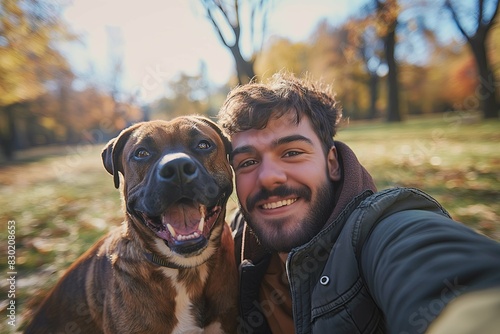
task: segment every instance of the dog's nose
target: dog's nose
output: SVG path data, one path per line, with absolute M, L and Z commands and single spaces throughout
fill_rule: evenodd
M 172 154 L 164 156 L 160 162 L 159 161 L 158 172 L 160 178 L 171 182 L 188 183 L 197 177 L 198 173 L 198 169 L 196 165 L 192 159 L 185 154 L 179 153 L 177 154 Z

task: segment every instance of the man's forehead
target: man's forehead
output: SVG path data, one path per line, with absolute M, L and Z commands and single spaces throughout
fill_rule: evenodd
M 270 120 L 265 128 L 261 129 L 251 129 L 233 134 L 231 139 L 232 141 L 233 151 L 231 155 L 259 150 L 265 150 L 270 149 L 284 143 L 295 141 L 302 141 L 314 145 L 316 135 L 312 127 L 310 122 L 307 118 L 303 117 L 297 125 L 296 121 L 292 118 L 289 117 Z
M 284 119 L 271 119 L 263 129 L 250 129 L 236 133 L 232 135 L 231 139 L 233 146 L 237 146 L 246 144 L 253 145 L 256 140 L 260 142 L 265 142 L 270 141 L 278 137 L 289 133 L 298 131 L 298 125 L 291 121 Z

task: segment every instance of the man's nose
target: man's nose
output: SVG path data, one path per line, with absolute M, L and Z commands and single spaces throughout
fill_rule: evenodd
M 280 165 L 279 161 L 275 161 L 274 159 L 262 159 L 261 163 L 259 167 L 258 181 L 263 188 L 271 190 L 280 185 L 286 182 L 287 176 L 284 168 Z

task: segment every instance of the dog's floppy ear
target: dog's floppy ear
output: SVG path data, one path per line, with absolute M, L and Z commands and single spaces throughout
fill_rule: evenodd
M 105 168 L 114 178 L 114 182 L 115 188 L 119 188 L 120 182 L 119 176 L 119 172 L 123 173 L 123 167 L 120 162 L 120 159 L 125 145 L 133 131 L 142 123 L 138 123 L 127 128 L 121 131 L 121 133 L 116 137 L 110 140 L 104 148 L 101 154 L 103 162 Z
M 232 146 L 230 141 L 219 126 L 213 121 L 205 117 L 201 116 L 195 116 L 193 117 L 203 122 L 213 128 L 219 135 L 224 144 L 224 147 L 228 155 L 230 154 L 232 150 Z

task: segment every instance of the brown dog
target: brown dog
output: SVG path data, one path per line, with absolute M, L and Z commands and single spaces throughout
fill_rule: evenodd
M 25 333 L 235 333 L 236 329 L 237 270 L 235 264 L 230 230 L 224 220 L 226 203 L 232 191 L 232 173 L 227 157 L 230 145 L 217 126 L 207 118 L 193 117 L 178 117 L 171 121 L 155 121 L 140 123 L 123 130 L 119 136 L 109 142 L 102 154 L 104 166 L 114 177 L 115 187 L 120 185 L 119 171 L 123 176 L 123 194 L 126 217 L 121 227 L 100 240 L 74 263 L 42 304 Z

